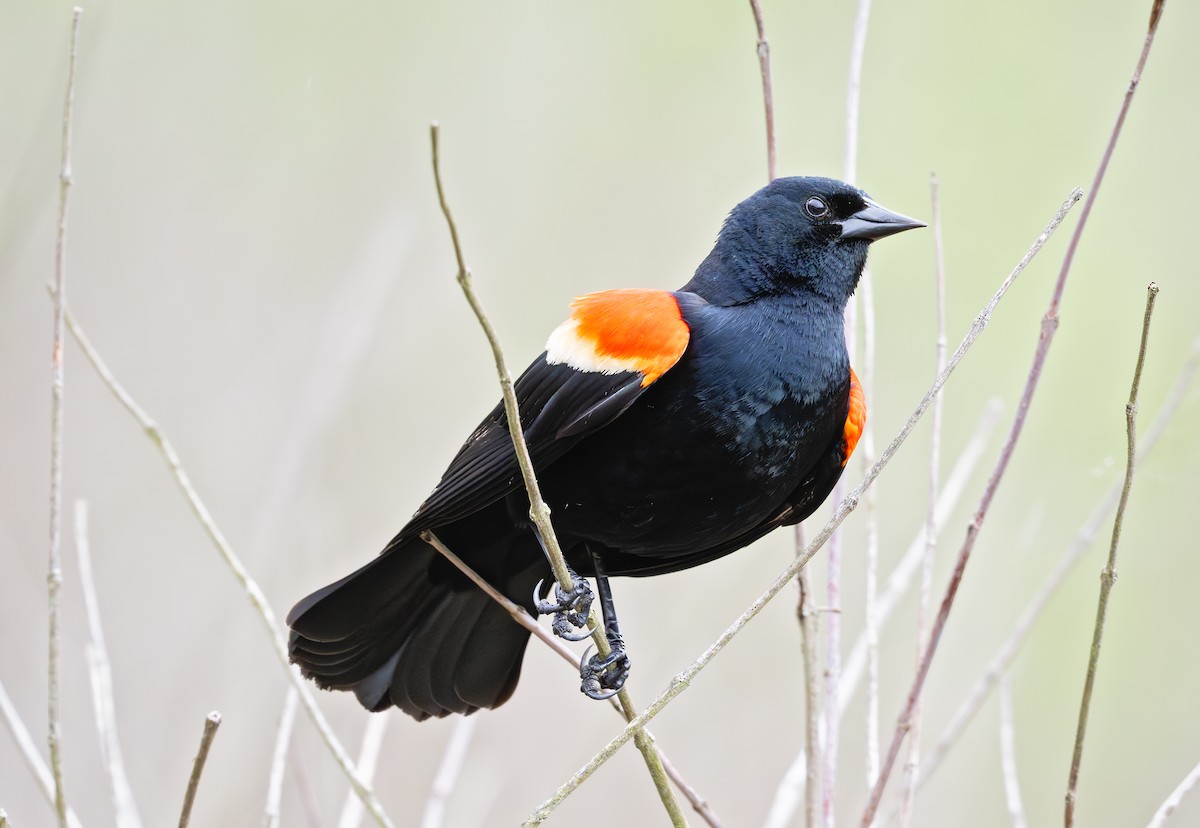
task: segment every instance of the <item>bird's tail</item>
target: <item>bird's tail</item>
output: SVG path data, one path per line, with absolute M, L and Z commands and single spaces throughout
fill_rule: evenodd
M 516 686 L 529 633 L 502 608 L 420 539 L 405 540 L 355 572 L 301 600 L 289 614 L 291 660 L 323 689 L 353 690 L 361 705 L 376 712 L 394 705 L 418 720 L 497 707 L 510 697 Z M 531 570 L 529 580 L 527 595 L 532 591 L 537 575 Z

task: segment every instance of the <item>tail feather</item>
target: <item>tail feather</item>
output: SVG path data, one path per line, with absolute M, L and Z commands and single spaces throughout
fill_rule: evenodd
M 352 690 L 363 706 L 375 712 L 394 705 L 418 720 L 498 706 L 510 697 L 518 680 L 528 634 L 505 610 L 461 575 L 422 541 L 404 541 L 352 574 L 300 601 L 287 617 L 292 630 L 289 644 L 292 661 L 323 689 Z M 537 579 L 536 566 L 499 587 L 528 595 Z

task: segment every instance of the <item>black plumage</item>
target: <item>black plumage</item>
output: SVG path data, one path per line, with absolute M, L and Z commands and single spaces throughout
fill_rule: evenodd
M 543 353 L 514 383 L 530 451 L 567 560 L 580 575 L 594 575 L 592 553 L 601 554 L 608 575 L 658 575 L 698 565 L 737 550 L 778 527 L 806 518 L 830 493 L 854 444 L 847 439 L 852 377 L 844 339 L 843 312 L 865 265 L 869 241 L 921 224 L 885 210 L 850 185 L 824 178 L 778 179 L 737 206 L 724 224 L 713 250 L 683 289 L 670 295 L 686 328 L 686 346 L 661 377 L 595 360 Z M 368 710 L 397 706 L 417 719 L 496 707 L 515 690 L 528 634 L 497 605 L 417 536 L 428 528 L 499 590 L 532 611 L 534 586 L 550 572 L 528 521 L 528 503 L 500 405 L 496 407 L 463 445 L 431 495 L 379 556 L 358 571 L 302 600 L 289 614 L 291 658 L 322 687 L 353 690 Z M 620 327 L 627 296 L 600 323 Z M 678 318 L 663 322 L 663 331 L 678 331 Z

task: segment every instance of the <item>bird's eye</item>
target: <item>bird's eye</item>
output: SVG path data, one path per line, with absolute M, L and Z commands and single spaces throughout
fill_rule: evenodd
M 828 213 L 829 209 L 825 201 L 821 197 L 812 196 L 804 203 L 804 209 L 809 216 L 817 219 L 825 217 Z

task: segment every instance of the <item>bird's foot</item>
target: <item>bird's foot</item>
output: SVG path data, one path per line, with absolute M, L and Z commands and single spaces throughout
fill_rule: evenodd
M 556 636 L 571 641 L 580 641 L 590 636 L 591 632 L 587 625 L 593 598 L 593 593 L 588 581 L 572 572 L 573 582 L 572 587 L 568 592 L 556 583 L 554 587 L 554 600 L 541 599 L 542 581 L 535 587 L 534 596 L 535 609 L 539 615 L 553 614 L 552 629 Z
M 594 655 L 589 658 L 590 647 L 585 652 L 580 666 L 581 682 L 581 691 L 590 698 L 597 700 L 609 699 L 618 693 L 627 681 L 631 668 L 630 661 L 622 640 L 619 636 L 609 636 L 610 653 L 606 656 Z

